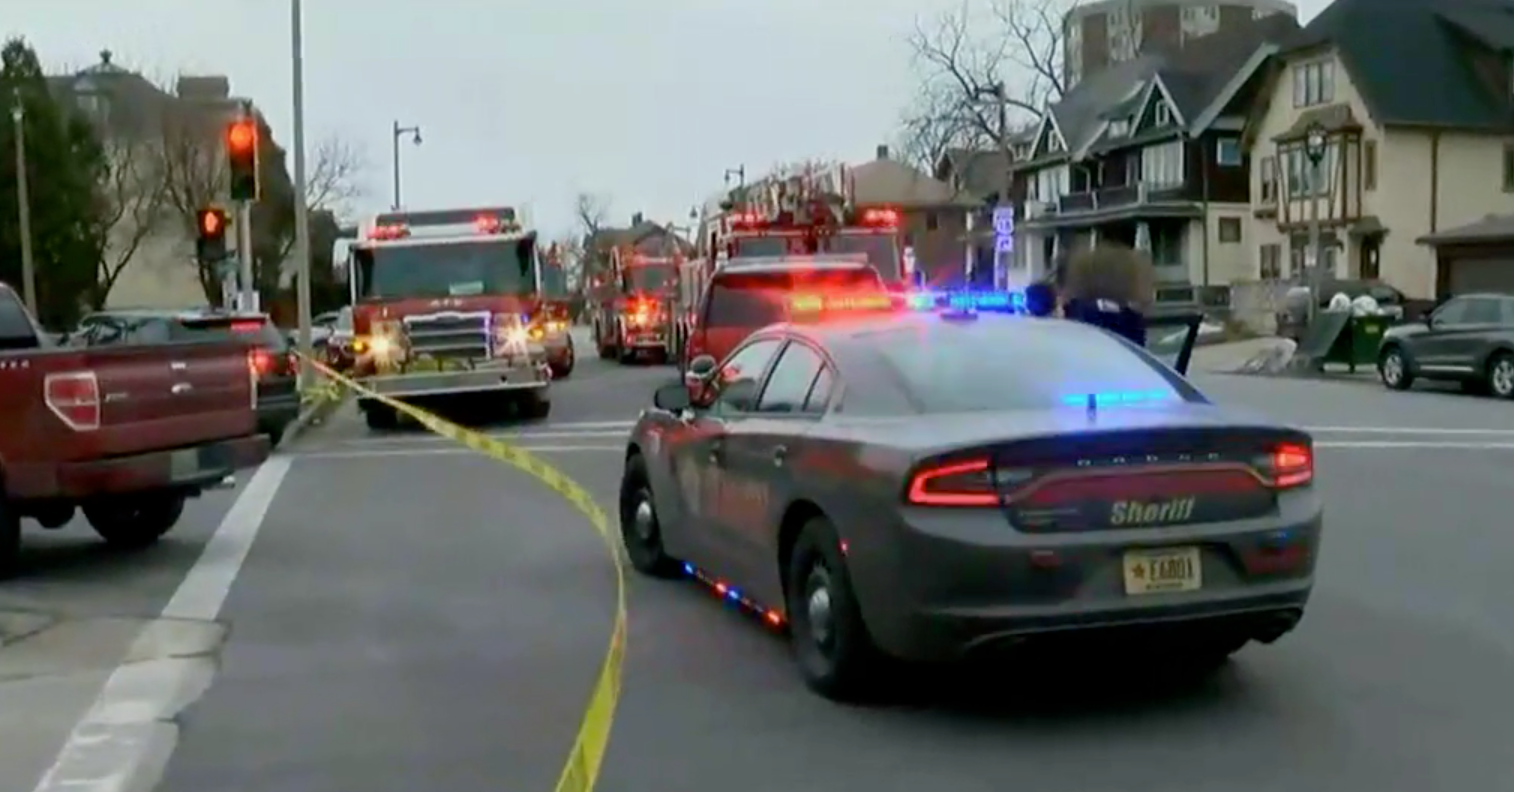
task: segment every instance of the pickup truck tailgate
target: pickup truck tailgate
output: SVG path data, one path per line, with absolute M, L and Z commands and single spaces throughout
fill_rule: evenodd
M 255 383 L 249 365 L 247 344 L 234 341 L 215 341 L 151 346 L 103 348 L 86 352 L 84 366 L 97 376 L 101 408 L 96 453 L 111 456 L 161 448 L 172 448 L 255 433 Z

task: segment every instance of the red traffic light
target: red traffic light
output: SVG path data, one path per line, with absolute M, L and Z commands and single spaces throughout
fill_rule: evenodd
M 207 237 L 216 237 L 224 234 L 226 225 L 226 215 L 221 209 L 201 209 L 198 214 L 198 227 L 202 236 Z
M 248 120 L 240 120 L 233 123 L 228 127 L 226 141 L 229 150 L 236 152 L 246 152 L 255 148 L 257 140 L 257 131 L 253 122 Z

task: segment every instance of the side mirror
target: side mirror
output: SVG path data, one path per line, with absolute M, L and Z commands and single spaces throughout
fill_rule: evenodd
M 712 355 L 699 355 L 690 362 L 685 374 L 685 387 L 698 387 L 704 385 L 713 374 L 719 364 Z
M 688 388 L 683 382 L 673 382 L 659 387 L 654 393 L 653 401 L 655 406 L 660 409 L 676 413 L 692 408 L 692 398 Z

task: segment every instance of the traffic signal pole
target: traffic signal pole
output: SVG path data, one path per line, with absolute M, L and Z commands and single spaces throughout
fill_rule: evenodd
M 253 246 L 251 228 L 251 214 L 252 202 L 242 201 L 237 204 L 237 219 L 235 226 L 238 235 L 239 279 L 240 290 L 239 309 L 245 311 L 255 311 L 259 309 L 254 278 Z
M 311 258 L 308 207 L 305 198 L 307 194 L 306 154 L 305 149 L 302 7 L 300 0 L 291 0 L 291 26 L 294 171 L 295 213 L 295 241 L 294 252 L 297 270 L 297 302 L 298 326 L 297 349 L 301 353 L 299 379 L 301 385 L 313 382 L 314 371 L 310 364 L 312 349 L 312 317 Z

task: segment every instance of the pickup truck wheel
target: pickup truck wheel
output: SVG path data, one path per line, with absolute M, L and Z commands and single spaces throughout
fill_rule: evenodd
M 18 511 L 0 494 L 0 578 L 10 578 L 18 571 L 21 542 L 21 518 Z
M 398 425 L 398 416 L 397 411 L 387 405 L 380 403 L 375 403 L 364 410 L 365 420 L 367 427 L 372 430 L 392 430 Z
M 99 536 L 110 545 L 127 549 L 137 549 L 153 544 L 174 527 L 182 515 L 185 504 L 185 496 L 177 494 L 159 494 L 118 499 L 87 505 L 83 509 L 86 518 Z

